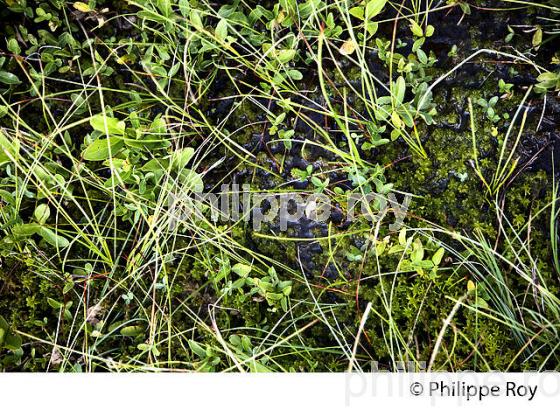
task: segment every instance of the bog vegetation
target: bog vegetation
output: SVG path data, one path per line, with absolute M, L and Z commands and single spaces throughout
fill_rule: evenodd
M 395 371 L 401 363 L 433 370 L 539 370 L 560 368 L 559 148 L 560 140 L 560 1 L 513 0 L 267 0 L 130 0 L 124 1 L 0 0 L 0 369 L 12 371 L 237 371 L 368 371 L 374 366 Z M 201 218 L 175 218 L 168 197 L 187 197 L 196 191 L 217 192 L 223 184 L 249 184 L 253 193 L 323 193 L 333 203 L 329 220 L 318 222 L 304 217 L 282 232 L 276 219 L 255 231 L 247 220 L 216 221 L 205 208 Z M 347 194 L 412 197 L 402 229 L 391 231 L 391 210 L 374 219 L 345 220 Z

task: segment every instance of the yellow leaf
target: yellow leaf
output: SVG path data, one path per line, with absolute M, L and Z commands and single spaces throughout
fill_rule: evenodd
M 356 48 L 356 43 L 352 40 L 350 39 L 345 41 L 342 45 L 339 50 L 341 54 L 346 55 L 350 55 L 354 52 Z
M 418 37 L 423 37 L 424 35 L 423 29 L 421 27 L 416 21 L 412 20 L 410 20 L 411 26 L 410 24 L 410 28 L 413 34 Z
M 403 128 L 404 125 L 399 115 L 396 111 L 393 111 L 391 115 L 391 119 L 394 126 L 398 129 Z
M 406 229 L 404 228 L 402 228 L 399 234 L 398 241 L 399 239 L 399 244 L 403 246 L 406 244 Z
M 471 280 L 469 280 L 467 284 L 467 288 L 468 292 L 474 292 L 476 288 L 476 287 L 475 283 Z
M 538 47 L 541 45 L 543 38 L 543 31 L 541 27 L 537 25 L 537 29 L 534 34 L 532 39 L 532 43 L 533 47 Z
M 89 6 L 89 5 L 82 2 L 75 2 L 74 4 L 73 2 L 73 7 L 77 10 L 83 13 L 88 13 L 92 11 L 92 10 Z

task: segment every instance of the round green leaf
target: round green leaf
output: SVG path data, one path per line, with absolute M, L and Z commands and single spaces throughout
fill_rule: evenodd
M 35 209 L 34 213 L 34 217 L 36 221 L 40 224 L 45 224 L 48 219 L 50 215 L 50 209 L 48 205 L 46 204 L 41 204 Z

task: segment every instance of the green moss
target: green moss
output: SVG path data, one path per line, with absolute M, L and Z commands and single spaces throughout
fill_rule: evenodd
M 31 334 L 39 338 L 49 339 L 57 325 L 57 321 L 47 300 L 49 298 L 60 298 L 62 291 L 62 282 L 53 276 L 42 276 L 40 270 L 32 265 L 28 267 L 10 258 L 3 258 L 2 263 L 8 269 L 0 269 L 0 315 L 6 318 L 12 327 L 21 332 Z M 7 370 L 20 368 L 31 371 L 41 371 L 48 362 L 46 355 L 51 351 L 47 345 L 31 343 L 31 346 L 24 346 L 23 351 L 24 355 L 21 359 L 18 355 L 3 355 L 1 367 Z

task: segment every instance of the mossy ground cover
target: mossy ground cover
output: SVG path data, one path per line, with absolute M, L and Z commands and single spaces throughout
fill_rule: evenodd
M 395 370 L 403 364 L 440 370 L 558 370 L 559 290 L 558 230 L 559 58 L 560 11 L 558 2 L 490 1 L 236 1 L 216 3 L 181 0 L 94 1 L 86 2 L 0 0 L 0 229 L 0 356 L 2 369 L 15 371 L 340 371 L 378 367 Z M 192 198 L 195 191 L 218 192 L 223 185 L 250 185 L 250 193 L 326 195 L 333 205 L 328 220 L 314 222 L 307 214 L 283 230 L 277 217 L 255 230 L 253 220 L 215 220 L 207 207 L 198 218 L 177 219 L 168 197 Z M 410 201 L 403 227 L 391 229 L 398 213 L 394 205 L 386 213 L 372 204 L 377 217 L 347 220 L 346 196 L 371 194 Z

